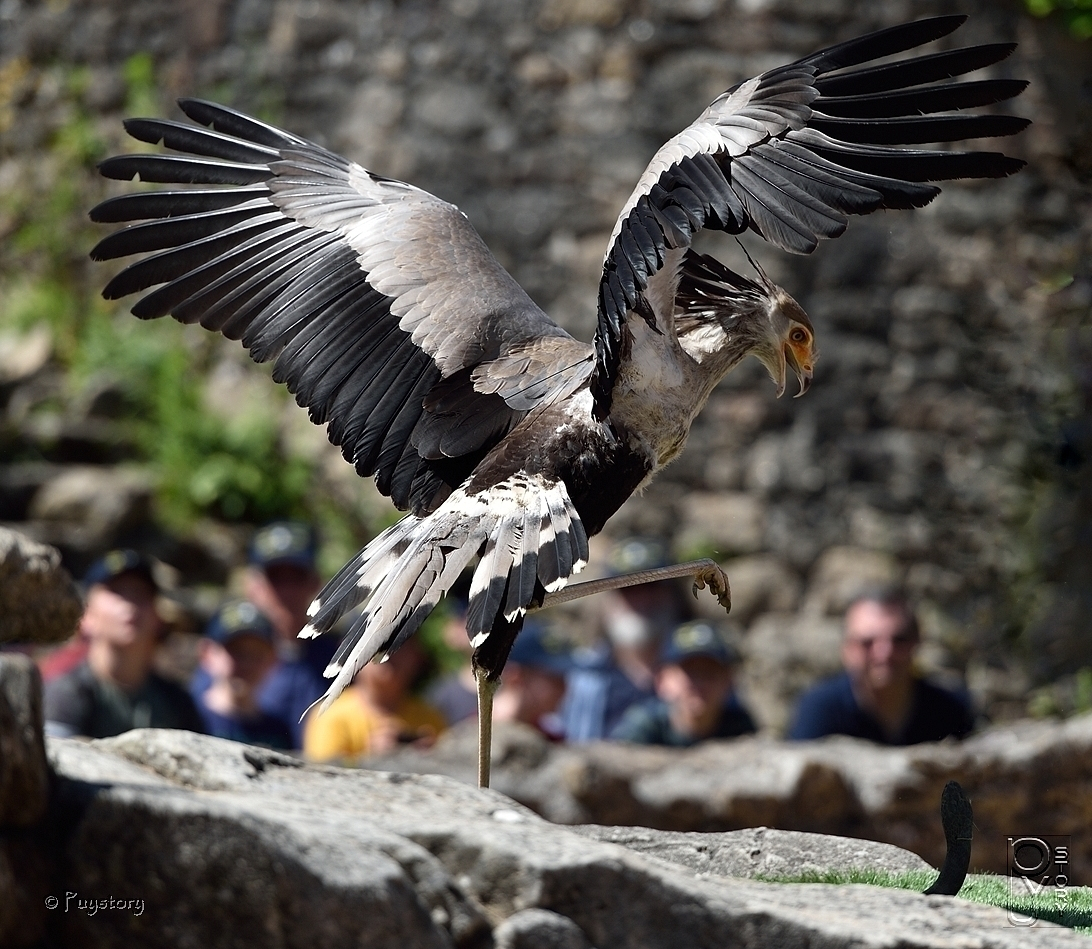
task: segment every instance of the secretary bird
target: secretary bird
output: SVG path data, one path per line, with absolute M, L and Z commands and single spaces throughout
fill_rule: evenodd
M 781 396 L 790 370 L 806 392 L 816 356 L 813 327 L 803 309 L 757 267 L 754 280 L 690 249 L 702 227 L 738 234 L 748 229 L 781 249 L 804 254 L 845 231 L 848 215 L 925 206 L 940 192 L 934 181 L 1007 176 L 1025 163 L 997 152 L 921 149 L 906 146 L 1016 134 L 1029 122 L 1016 116 L 958 112 L 1010 99 L 1027 85 L 1015 80 L 951 81 L 1007 57 L 1016 44 L 980 45 L 865 66 L 953 33 L 966 17 L 942 16 L 891 27 L 823 50 L 731 87 L 655 154 L 617 220 L 604 257 L 594 343 L 578 341 L 551 320 L 507 274 L 459 209 L 413 186 L 372 172 L 309 141 L 218 104 L 190 98 L 178 102 L 193 124 L 142 117 L 124 122 L 130 136 L 182 154 L 131 154 L 107 159 L 99 168 L 109 178 L 192 185 L 197 188 L 133 193 L 106 200 L 90 213 L 95 222 L 132 224 L 105 237 L 91 252 L 96 261 L 150 252 L 112 278 L 103 292 L 108 300 L 151 289 L 131 309 L 141 320 L 171 315 L 240 340 L 257 362 L 273 361 L 273 380 L 284 383 L 362 476 L 370 476 L 407 516 L 377 536 L 328 583 L 313 603 L 303 637 L 318 636 L 363 605 L 330 664 L 324 708 L 375 658 L 385 659 L 414 633 L 463 571 L 474 563 L 466 622 L 479 698 L 479 784 L 488 785 L 492 694 L 527 612 L 595 590 L 667 576 L 692 575 L 730 607 L 728 579 L 712 560 L 561 589 L 588 561 L 588 543 L 624 501 L 681 452 L 693 421 L 719 380 L 749 354 L 762 361 Z

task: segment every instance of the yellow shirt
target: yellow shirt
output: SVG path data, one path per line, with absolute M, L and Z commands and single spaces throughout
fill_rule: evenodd
M 357 688 L 350 687 L 343 692 L 323 714 L 309 714 L 305 727 L 303 746 L 305 756 L 316 761 L 357 758 L 373 753 L 375 734 L 382 729 L 393 726 L 399 735 L 409 738 L 434 737 L 444 730 L 446 723 L 440 712 L 420 699 L 410 696 L 403 698 L 395 715 L 388 715 L 371 707 Z

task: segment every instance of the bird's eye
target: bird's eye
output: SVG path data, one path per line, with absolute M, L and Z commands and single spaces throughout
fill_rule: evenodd
M 790 340 L 796 343 L 806 343 L 809 337 L 807 331 L 798 327 L 790 333 Z

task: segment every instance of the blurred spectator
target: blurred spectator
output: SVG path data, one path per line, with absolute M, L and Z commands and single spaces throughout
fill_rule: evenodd
M 43 655 L 36 661 L 44 684 L 49 682 L 71 671 L 86 659 L 89 643 L 81 628 L 67 641 Z
M 807 740 L 838 733 L 890 745 L 904 745 L 965 736 L 973 729 L 974 717 L 969 700 L 920 678 L 914 673 L 913 662 L 920 640 L 916 616 L 899 590 L 882 590 L 859 597 L 847 609 L 842 650 L 844 672 L 815 686 L 800 699 L 787 737 L 794 740 Z
M 738 651 L 728 643 L 716 629 L 706 622 L 696 621 L 679 626 L 667 642 L 662 658 L 662 666 L 656 677 L 656 697 L 628 710 L 612 734 L 613 739 L 636 743 L 675 746 L 688 746 L 707 739 L 735 737 L 757 731 L 752 719 L 733 691 L 734 669 L 739 661 Z
M 349 687 L 322 713 L 317 707 L 308 714 L 305 724 L 303 749 L 307 757 L 315 761 L 348 760 L 383 753 L 401 744 L 429 747 L 446 725 L 441 712 L 409 692 L 426 666 L 427 658 L 416 639 L 411 637 L 384 662 L 373 661 L 363 667 Z
M 310 525 L 295 521 L 276 521 L 256 530 L 250 546 L 243 594 L 270 622 L 274 631 L 274 647 L 279 661 L 259 691 L 258 702 L 261 709 L 284 722 L 292 734 L 294 748 L 301 749 L 303 740 L 303 717 L 309 707 L 324 694 L 328 684 L 322 674 L 337 648 L 337 636 L 327 635 L 302 641 L 297 635 L 308 620 L 306 610 L 323 585 L 316 567 L 317 534 Z M 211 681 L 207 671 L 200 667 L 191 682 L 191 694 L 196 698 L 207 689 Z
M 564 737 L 561 717 L 556 713 L 566 692 L 566 676 L 573 668 L 570 647 L 540 624 L 528 622 L 518 636 L 509 655 L 494 702 L 493 717 L 496 722 L 518 721 L 535 727 L 550 740 L 559 741 Z
M 200 644 L 200 667 L 208 676 L 209 684 L 197 698 L 197 706 L 208 734 L 227 739 L 279 749 L 291 749 L 294 744 L 291 731 L 283 720 L 261 709 L 258 702 L 258 692 L 277 664 L 274 642 L 275 634 L 270 622 L 253 604 L 243 601 L 224 605 L 212 619 Z
M 297 634 L 308 622 L 307 610 L 322 586 L 322 580 L 317 568 L 317 533 L 311 525 L 297 521 L 277 521 L 264 526 L 255 532 L 250 545 L 248 559 L 249 565 L 245 579 L 244 596 L 269 618 L 276 632 L 278 657 L 285 662 L 304 661 L 320 679 L 338 645 L 337 636 L 326 635 L 301 641 Z
M 156 675 L 151 669 L 163 626 L 156 604 L 158 589 L 149 559 L 132 550 L 113 550 L 93 565 L 85 577 L 86 603 L 79 630 L 88 643 L 87 657 L 73 669 L 44 685 L 44 712 L 47 733 L 56 736 L 81 735 L 96 738 L 110 737 L 137 727 L 179 728 L 203 732 L 202 722 L 192 701 L 182 688 Z
M 460 654 L 462 662 L 457 670 L 441 677 L 431 685 L 426 693 L 426 700 L 441 712 L 449 726 L 477 715 L 477 700 L 476 683 L 470 661 L 473 650 L 467 636 L 465 623 L 467 604 L 466 600 L 449 594 L 446 603 L 451 612 L 445 621 L 442 633 L 443 640 L 450 649 Z
M 602 637 L 592 648 L 578 650 L 574 655 L 574 668 L 568 677 L 566 700 L 562 712 L 566 740 L 572 742 L 592 741 L 608 737 L 629 707 L 655 697 L 655 678 L 663 643 L 670 631 L 692 616 L 676 581 L 668 580 L 634 586 L 601 594 L 596 598 Z M 630 538 L 618 543 L 611 552 L 609 574 L 613 576 L 664 566 L 668 561 L 668 550 L 663 542 L 650 538 Z

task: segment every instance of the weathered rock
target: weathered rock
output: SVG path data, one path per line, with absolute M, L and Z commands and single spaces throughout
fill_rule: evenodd
M 744 662 L 739 673 L 749 707 L 765 727 L 775 733 L 781 733 L 787 727 L 795 699 L 818 678 L 841 670 L 840 650 L 842 637 L 842 623 L 838 620 L 813 613 L 771 613 L 763 615 L 753 623 L 743 645 Z
M 46 934 L 48 913 L 46 900 L 51 894 L 53 869 L 45 834 L 40 831 L 22 831 L 0 828 L 0 945 L 7 947 L 39 947 Z
M 873 587 L 895 583 L 901 578 L 898 564 L 891 556 L 878 550 L 840 546 L 827 549 L 814 566 L 805 599 L 805 611 L 816 614 L 841 615 L 855 596 Z
M 619 844 L 640 853 L 687 867 L 698 873 L 740 878 L 781 877 L 811 872 L 883 869 L 892 872 L 934 869 L 917 855 L 892 845 L 873 841 L 760 827 L 730 832 L 697 834 L 589 824 L 572 827 L 575 832 L 594 839 Z
M 493 930 L 494 949 L 592 949 L 585 935 L 571 919 L 549 910 L 539 909 L 529 909 L 516 912 Z
M 686 549 L 705 544 L 711 544 L 723 555 L 750 554 L 762 549 L 765 525 L 764 506 L 760 500 L 747 494 L 736 492 L 713 493 L 695 492 L 687 495 L 683 504 L 685 522 L 677 541 L 678 546 Z
M 48 522 L 62 522 L 72 525 L 81 534 L 84 546 L 101 547 L 111 544 L 118 533 L 139 523 L 147 517 L 152 488 L 148 474 L 138 469 L 127 469 L 90 465 L 71 467 L 42 486 L 31 501 L 30 516 Z
M 272 946 L 460 946 L 557 947 L 661 945 L 771 947 L 799 944 L 825 948 L 862 942 L 875 947 L 942 947 L 958 941 L 988 949 L 1021 946 L 1024 935 L 1005 925 L 1005 912 L 956 900 L 862 886 L 786 886 L 736 879 L 654 858 L 553 825 L 496 792 L 476 790 L 446 778 L 303 766 L 286 756 L 182 732 L 147 730 L 88 744 L 64 739 L 50 742 L 50 755 L 59 778 L 57 805 L 68 821 L 60 885 L 78 896 L 58 924 L 59 945 L 231 946 L 258 942 Z M 1037 932 L 1037 945 L 1082 946 L 1082 936 L 1048 925 Z M 76 901 L 112 898 L 92 916 Z M 665 852 L 679 853 L 677 837 Z
M 1072 878 L 1092 879 L 1092 845 L 1078 830 L 1092 824 L 1092 799 L 1086 791 L 1092 776 L 1092 714 L 1060 722 L 1028 722 L 990 729 L 965 741 L 891 748 L 842 737 L 800 744 L 753 738 L 707 743 L 684 750 L 617 745 L 553 746 L 528 729 L 499 726 L 495 734 L 493 786 L 551 819 L 563 823 L 653 827 L 663 830 L 717 832 L 761 826 L 880 840 L 919 854 L 936 867 L 943 861 L 944 839 L 938 813 L 941 792 L 947 780 L 958 780 L 973 803 L 975 820 L 972 867 L 1002 874 L 1007 868 L 1007 837 L 1014 834 L 1071 835 Z M 368 762 L 368 767 L 447 774 L 473 784 L 474 729 L 454 728 L 427 755 L 408 749 Z
M 14 531 L 0 527 L 0 643 L 9 642 L 55 643 L 65 640 L 74 633 L 82 611 L 82 600 L 72 579 L 62 566 L 59 552 L 54 548 L 34 542 Z
M 0 653 L 0 827 L 28 827 L 38 822 L 44 814 L 48 789 L 48 774 L 42 735 L 43 726 L 40 677 L 33 661 L 24 655 Z
M 23 333 L 4 332 L 0 333 L 0 386 L 17 382 L 33 375 L 45 366 L 52 352 L 52 337 L 48 327 L 40 326 Z
M 0 521 L 24 521 L 27 516 L 30 504 L 34 496 L 43 484 L 60 473 L 61 466 L 39 461 L 31 461 L 0 465 Z
M 0 653 L 0 895 L 0 946 L 21 947 L 39 944 L 46 932 L 45 899 L 49 892 L 51 869 L 42 831 L 34 826 L 42 821 L 46 813 L 49 789 L 49 776 L 42 734 L 41 686 L 36 666 L 27 656 Z

